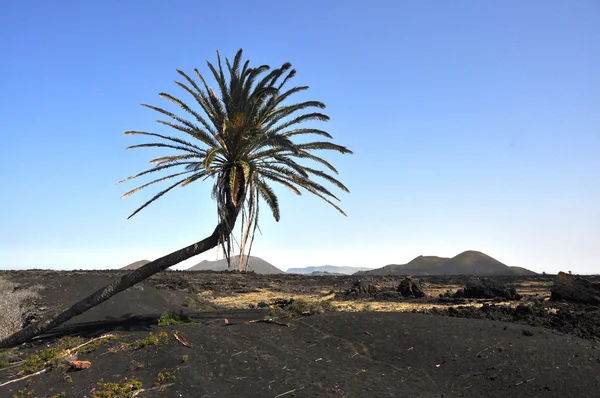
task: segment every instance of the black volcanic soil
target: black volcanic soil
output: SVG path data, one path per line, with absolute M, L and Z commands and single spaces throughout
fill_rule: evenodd
M 248 320 L 265 319 L 265 310 L 219 310 L 208 313 L 190 313 L 198 325 L 157 327 L 157 319 L 165 311 L 183 309 L 186 296 L 209 289 L 219 295 L 233 295 L 261 288 L 278 289 L 282 294 L 318 292 L 329 289 L 342 295 L 354 283 L 355 277 L 247 274 L 201 272 L 163 272 L 74 319 L 44 336 L 16 349 L 14 355 L 24 358 L 35 350 L 52 345 L 62 336 L 79 336 L 90 339 L 109 332 L 124 336 L 121 340 L 100 345 L 95 351 L 80 354 L 77 359 L 91 361 L 91 368 L 67 373 L 71 382 L 57 369 L 0 387 L 0 397 L 25 396 L 50 397 L 60 393 L 67 397 L 92 397 L 92 389 L 99 388 L 98 381 L 117 382 L 126 378 L 143 382 L 142 397 L 436 397 L 560 397 L 564 396 L 595 397 L 600 386 L 600 311 L 598 307 L 549 302 L 541 295 L 525 295 L 518 306 L 510 308 L 492 300 L 483 300 L 481 310 L 468 306 L 469 301 L 434 297 L 398 300 L 443 304 L 441 309 L 423 310 L 419 313 L 337 312 L 293 319 L 289 327 L 266 323 L 239 323 Z M 81 272 L 13 271 L 0 274 L 24 285 L 38 283 L 46 285 L 38 304 L 37 316 L 65 307 L 121 275 L 123 271 Z M 164 331 L 171 337 L 166 344 L 138 349 L 119 351 L 113 348 Z M 465 277 L 418 277 L 425 289 L 464 284 Z M 534 287 L 551 280 L 550 276 L 494 278 L 509 285 Z M 397 286 L 400 277 L 369 277 L 370 282 L 383 286 Z M 0 384 L 18 378 L 15 370 L 0 368 Z M 158 372 L 170 372 L 175 378 L 159 388 L 155 388 Z M 187 348 L 171 336 L 177 329 L 192 346 Z

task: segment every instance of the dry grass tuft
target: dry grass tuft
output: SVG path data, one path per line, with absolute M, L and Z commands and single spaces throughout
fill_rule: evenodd
M 28 288 L 24 288 L 18 289 L 18 285 L 4 278 L 0 278 L 0 339 L 4 338 L 18 331 L 22 328 L 24 314 L 32 308 L 32 300 L 39 297 L 38 291 L 44 288 L 40 285 L 35 285 Z

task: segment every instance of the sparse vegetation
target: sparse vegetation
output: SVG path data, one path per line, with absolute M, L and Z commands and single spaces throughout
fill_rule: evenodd
M 158 326 L 164 326 L 179 325 L 183 326 L 190 325 L 197 325 L 197 322 L 195 322 L 187 315 L 182 312 L 167 312 L 160 317 L 159 321 Z
M 137 370 L 145 367 L 144 363 L 135 360 L 131 360 L 133 361 L 131 362 L 134 368 L 134 370 Z
M 336 307 L 330 300 L 314 301 L 296 300 L 292 300 L 290 304 L 284 307 L 287 312 L 294 316 L 301 316 L 321 314 L 323 313 L 337 311 Z
M 21 367 L 21 371 L 25 374 L 32 374 L 41 370 L 51 365 L 56 365 L 58 361 L 57 360 L 63 352 L 64 348 L 59 346 L 38 350 L 33 353 L 25 359 L 25 363 Z
M 161 332 L 157 334 L 150 332 L 148 336 L 128 343 L 124 343 L 114 346 L 108 348 L 107 351 L 112 354 L 116 354 L 123 351 L 129 351 L 141 349 L 149 346 L 153 346 L 167 344 L 169 340 L 169 335 L 165 332 Z
M 97 384 L 98 387 L 91 390 L 91 398 L 109 398 L 132 397 L 134 392 L 142 388 L 142 382 L 134 379 L 128 379 L 126 377 L 117 383 L 110 383 L 106 382 L 102 379 Z
M 150 346 L 158 345 L 167 344 L 169 340 L 169 335 L 165 332 L 161 332 L 157 334 L 149 333 L 151 334 L 147 337 L 137 340 L 130 345 L 131 348 L 137 349 L 141 349 Z
M 155 383 L 156 387 L 157 386 L 163 385 L 171 381 L 173 381 L 177 378 L 170 372 L 160 372 L 157 377 L 157 381 Z
M 66 374 L 66 370 L 67 362 L 71 359 L 78 353 L 88 353 L 95 350 L 102 344 L 111 339 L 117 338 L 114 336 L 108 336 L 94 340 L 84 345 L 88 340 L 78 337 L 67 336 L 58 340 L 55 346 L 37 350 L 33 352 L 25 358 L 19 368 L 19 372 L 26 375 L 35 373 L 48 367 L 57 367 L 62 369 L 66 381 L 69 382 L 70 376 Z M 4 360 L 5 366 L 8 366 L 17 359 L 14 354 L 6 356 L 12 360 L 10 361 Z
M 22 398 L 33 397 L 34 391 L 35 390 L 29 390 L 26 388 L 24 389 L 18 390 L 16 394 L 13 395 L 13 398 Z
M 189 356 L 187 355 L 183 355 L 181 359 L 181 361 L 182 363 L 187 361 L 189 358 Z

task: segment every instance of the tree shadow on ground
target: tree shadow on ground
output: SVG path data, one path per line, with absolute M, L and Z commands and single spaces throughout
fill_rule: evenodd
M 137 332 L 152 331 L 156 329 L 161 315 L 156 313 L 152 314 L 134 315 L 130 312 L 119 317 L 105 317 L 104 319 L 96 321 L 75 323 L 68 323 L 51 330 L 35 339 L 38 342 L 51 340 L 67 336 L 77 336 L 87 338 L 93 338 L 98 337 L 104 334 L 123 332 Z M 255 319 L 263 319 L 268 312 L 264 310 L 233 310 L 231 311 L 197 312 L 184 312 L 194 321 L 203 324 L 208 324 L 218 322 L 222 322 L 226 319 L 236 321 L 243 321 Z
M 151 331 L 157 324 L 161 314 L 154 314 L 138 315 L 126 314 L 120 317 L 108 317 L 102 320 L 98 321 L 67 324 L 53 329 L 37 338 L 36 340 L 43 340 L 54 339 L 66 336 L 78 336 L 88 338 L 94 338 L 108 333 L 142 331 Z

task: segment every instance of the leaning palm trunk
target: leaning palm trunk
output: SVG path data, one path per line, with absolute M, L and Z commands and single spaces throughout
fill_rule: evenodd
M 236 220 L 239 209 L 235 209 L 229 219 L 221 222 L 210 236 L 201 241 L 169 254 L 143 266 L 123 276 L 118 280 L 100 289 L 61 313 L 49 316 L 39 322 L 32 324 L 0 341 L 0 348 L 14 347 L 46 332 L 53 328 L 66 322 L 72 318 L 85 312 L 109 299 L 119 293 L 141 282 L 151 276 L 185 260 L 209 250 L 217 246 L 223 236 L 229 236 Z

